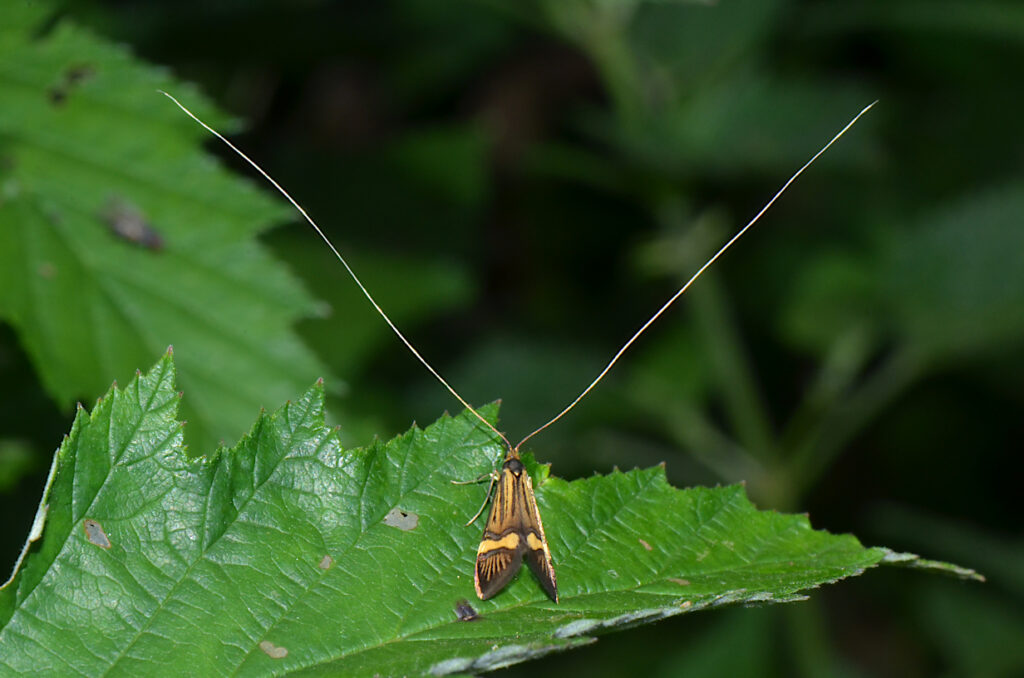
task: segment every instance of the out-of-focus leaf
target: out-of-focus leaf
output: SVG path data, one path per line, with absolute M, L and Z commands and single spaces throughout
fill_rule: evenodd
M 661 329 L 657 336 L 650 339 L 647 345 L 633 357 L 629 369 L 631 383 L 629 390 L 632 397 L 656 402 L 681 401 L 697 405 L 703 402 L 707 396 L 709 387 L 712 382 L 707 357 L 692 325 L 674 323 Z
M 779 0 L 734 0 L 720 3 L 674 3 L 656 2 L 643 4 L 628 27 L 628 37 L 632 53 L 639 63 L 639 70 L 650 79 L 647 95 L 656 97 L 666 93 L 658 91 L 659 86 L 677 95 L 692 91 L 695 85 L 715 81 L 736 64 L 743 53 L 758 49 L 770 35 L 780 12 L 786 5 Z
M 597 136 L 611 141 L 636 162 L 641 162 L 661 172 L 689 174 L 692 168 L 699 168 L 702 176 L 717 173 L 727 175 L 740 171 L 777 171 L 781 163 L 795 170 L 850 117 L 871 102 L 871 96 L 857 87 L 776 79 L 760 75 L 740 73 L 731 75 L 697 91 L 682 93 L 661 112 L 641 126 L 623 127 L 607 116 L 595 111 L 581 118 L 584 128 Z M 858 143 L 840 143 L 821 159 L 822 166 L 866 165 L 876 161 L 877 154 L 870 140 L 871 121 L 869 117 L 857 126 Z
M 882 339 L 901 338 L 927 357 L 942 358 L 961 353 L 969 354 L 1012 345 L 1024 336 L 1024 317 L 1018 310 L 1024 306 L 1024 267 L 1020 266 L 1019 252 L 1024 251 L 1024 229 L 1020 228 L 1019 216 L 1024 210 L 1024 189 L 1012 186 L 943 206 L 912 228 L 894 228 L 884 233 L 873 252 L 860 258 L 846 254 L 824 254 L 807 266 L 780 324 L 783 334 L 794 344 L 822 353 L 839 335 L 853 330 Z
M 885 301 L 897 330 L 918 349 L 936 358 L 945 358 L 958 353 L 974 353 L 1014 344 L 1024 338 L 1024 268 L 1021 264 L 1021 254 L 1024 250 L 1024 233 L 1020 215 L 1024 213 L 1024 187 L 1015 185 L 963 199 L 957 204 L 945 206 L 915 228 L 889 231 L 883 243 L 883 286 L 886 291 Z
M 653 675 L 672 678 L 684 675 L 699 676 L 703 678 L 732 677 L 739 676 L 752 677 L 772 675 L 771 662 L 772 650 L 776 646 L 772 630 L 778 626 L 777 610 L 771 609 L 725 611 L 697 635 L 683 640 L 679 645 L 666 652 L 660 667 Z
M 16 485 L 26 475 L 34 470 L 38 464 L 32 450 L 25 442 L 15 439 L 0 439 L 0 493 L 7 492 Z
M 918 615 L 920 626 L 932 636 L 950 671 L 947 675 L 981 678 L 1012 678 L 1024 674 L 1024 645 L 1019 640 L 1024 637 L 1024 617 L 1020 605 L 977 591 L 930 581 L 918 597 L 921 603 Z
M 870 28 L 898 29 L 904 31 L 936 32 L 973 35 L 992 40 L 1011 39 L 1024 40 L 1024 9 L 1018 3 L 1001 0 L 900 0 L 883 4 L 870 2 L 850 2 L 846 0 L 830 0 L 810 5 L 807 17 L 807 27 L 816 30 L 824 29 L 849 31 Z
M 500 398 L 507 404 L 503 421 L 504 430 L 512 437 L 520 438 L 545 422 L 561 409 L 586 386 L 600 367 L 600 357 L 577 345 L 570 348 L 553 341 L 539 341 L 524 334 L 491 337 L 479 342 L 475 350 L 467 351 L 464 357 L 446 371 L 470 402 L 486 402 Z M 604 411 L 603 405 L 615 394 L 606 389 L 595 394 L 586 407 L 576 411 L 576 417 L 565 426 L 546 431 L 543 444 L 550 448 L 575 448 L 580 420 L 589 419 L 592 413 Z M 413 391 L 408 407 L 419 419 L 451 406 L 452 398 L 432 381 L 426 381 L 422 387 Z
M 261 406 L 291 397 L 326 370 L 291 332 L 290 324 L 313 311 L 312 300 L 252 237 L 288 214 L 283 207 L 222 170 L 197 147 L 206 134 L 155 91 L 160 87 L 181 94 L 200 115 L 223 127 L 226 121 L 185 85 L 66 22 L 39 39 L 3 40 L 0 50 L 0 315 L 15 328 L 49 393 L 63 405 L 102 393 L 114 378 L 124 379 L 171 343 L 181 349 L 181 383 L 189 392 L 190 439 L 207 448 L 224 436 L 238 436 Z
M 398 341 L 355 285 L 347 272 L 328 249 L 311 233 L 272 236 L 270 241 L 275 250 L 298 270 L 303 270 L 311 291 L 328 304 L 322 318 L 302 324 L 300 331 L 306 342 L 322 356 L 334 373 L 347 376 L 364 367 L 383 341 L 388 346 L 399 347 Z M 466 304 L 471 298 L 471 282 L 462 268 L 449 262 L 429 262 L 420 257 L 346 252 L 346 257 L 394 321 L 405 331 L 420 320 Z M 410 357 L 410 368 L 415 369 L 415 360 Z
M 382 151 L 385 161 L 392 163 L 394 168 L 404 173 L 408 179 L 436 197 L 449 200 L 454 204 L 477 207 L 484 201 L 487 189 L 487 139 L 481 130 L 467 126 L 453 126 L 419 130 L 404 136 Z
M 848 253 L 824 252 L 817 255 L 799 271 L 793 294 L 788 298 L 778 321 L 779 330 L 788 343 L 822 356 L 842 336 L 852 332 L 875 338 L 891 329 L 887 318 L 878 317 L 879 280 L 871 262 L 864 257 L 858 257 Z
M 472 594 L 471 569 L 480 528 L 464 525 L 484 489 L 449 482 L 491 468 L 503 453 L 489 432 L 467 413 L 365 449 L 341 450 L 334 431 L 323 426 L 322 385 L 271 415 L 264 414 L 237 447 L 193 460 L 184 454 L 170 354 L 123 389 L 112 388 L 89 414 L 82 408 L 60 450 L 39 513 L 41 528 L 11 581 L 0 590 L 0 668 L 43 675 L 274 675 L 284 673 L 371 675 L 449 674 L 486 671 L 591 641 L 591 635 L 720 604 L 792 602 L 812 588 L 855 575 L 894 556 L 888 549 L 862 547 L 853 536 L 814 531 L 805 516 L 756 511 L 740 486 L 678 490 L 668 485 L 661 467 L 569 482 L 547 477 L 547 469 L 528 460 L 559 576 L 561 604 L 550 602 L 527 571 L 492 600 L 474 603 L 481 619 L 464 623 L 455 615 L 455 602 Z
M 448 95 L 467 78 L 472 78 L 482 64 L 500 58 L 516 36 L 513 26 L 504 15 L 512 6 L 500 6 L 498 11 L 476 0 L 458 0 L 440 3 L 429 0 L 408 0 L 400 5 L 403 11 L 395 12 L 385 8 L 386 27 L 382 32 L 388 42 L 379 48 L 389 62 L 389 71 L 385 74 L 398 95 L 408 106 L 432 104 Z

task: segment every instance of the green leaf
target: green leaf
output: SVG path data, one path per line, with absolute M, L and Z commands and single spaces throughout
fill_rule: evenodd
M 0 438 L 0 493 L 6 492 L 17 485 L 22 478 L 36 469 L 36 459 L 30 446 L 22 440 Z
M 837 123 L 870 102 L 871 96 L 857 87 L 835 82 L 789 81 L 758 73 L 739 72 L 720 77 L 713 83 L 698 90 L 675 93 L 663 105 L 664 109 L 641 126 L 622 127 L 598 110 L 582 118 L 588 131 L 615 144 L 630 158 L 660 171 L 689 173 L 697 167 L 705 181 L 709 174 L 725 177 L 748 171 L 767 172 L 777 171 L 780 165 L 799 167 L 820 143 L 834 133 Z M 855 144 L 839 144 L 821 161 L 834 167 L 869 166 L 878 155 L 869 136 Z M 868 129 L 858 129 L 858 135 L 870 135 L 871 122 L 866 120 Z
M 227 121 L 189 88 L 67 22 L 37 40 L 6 31 L 0 38 L 0 232 L 0 317 L 14 326 L 46 389 L 62 406 L 103 393 L 114 377 L 125 379 L 172 343 L 180 350 L 180 381 L 190 394 L 187 411 L 190 439 L 206 448 L 225 436 L 239 436 L 262 405 L 279 403 L 327 371 L 293 334 L 289 326 L 315 309 L 311 299 L 254 238 L 257 234 L 290 214 L 279 204 L 221 169 L 198 146 L 208 136 L 157 93 L 159 87 L 179 94 L 202 115 L 222 127 Z
M 1024 209 L 1024 185 L 1016 183 L 961 198 L 933 209 L 911 228 L 884 230 L 868 255 L 826 253 L 818 257 L 804 271 L 779 325 L 790 343 L 823 354 L 837 336 L 850 332 L 863 332 L 877 345 L 895 336 L 929 359 L 947 360 L 960 355 L 971 356 L 1018 345 L 1024 334 L 1024 317 L 1018 312 L 1024 303 L 1024 267 L 1019 266 L 1019 254 L 1024 248 L 1024 229 L 1020 229 L 1018 216 Z
M 986 351 L 1017 346 L 1024 336 L 1024 316 L 1019 312 L 1024 305 L 1024 268 L 1020 264 L 1020 254 L 1024 249 L 1024 230 L 1020 226 L 1020 215 L 1024 210 L 1024 184 L 1017 182 L 1005 187 L 965 197 L 934 212 L 913 229 L 887 233 L 883 255 L 886 301 L 899 331 L 920 350 L 938 358 L 946 359 L 958 353 L 985 355 Z
M 984 592 L 941 585 L 935 581 L 916 592 L 920 604 L 917 623 L 922 632 L 932 636 L 943 657 L 943 664 L 952 668 L 950 675 L 989 677 L 1018 676 L 1024 673 L 1024 647 L 1019 640 L 1024 634 L 1024 613 L 1018 601 L 989 592 Z
M 897 30 L 907 33 L 914 31 L 945 37 L 963 35 L 975 36 L 990 40 L 1020 41 L 1024 36 L 1024 8 L 1015 3 L 1008 3 L 994 0 L 904 0 L 894 3 L 879 4 L 867 3 L 850 3 L 843 0 L 830 0 L 808 8 L 805 25 L 815 32 L 883 30 Z
M 878 318 L 878 300 L 882 295 L 879 285 L 876 267 L 865 256 L 855 256 L 846 252 L 826 252 L 817 255 L 798 272 L 798 280 L 778 320 L 780 332 L 790 344 L 823 356 L 839 337 L 851 333 L 859 333 L 872 338 L 883 332 L 877 325 L 885 325 L 887 320 Z
M 327 251 L 317 252 L 328 256 L 310 256 L 310 234 L 303 232 L 293 237 L 274 237 L 269 240 L 279 256 L 307 275 L 311 291 L 329 305 L 330 313 L 314 322 L 304 323 L 301 329 L 305 341 L 322 355 L 335 373 L 348 375 L 357 372 L 371 362 L 374 351 L 393 336 L 390 329 L 379 318 L 343 268 Z M 403 329 L 428 318 L 467 304 L 472 296 L 472 282 L 465 269 L 450 261 L 428 262 L 413 257 L 379 253 L 346 251 L 346 257 L 373 291 L 375 297 Z
M 667 485 L 662 467 L 565 482 L 529 460 L 559 577 L 562 604 L 551 604 L 527 570 L 491 601 L 473 602 L 481 618 L 463 623 L 453 612 L 457 600 L 473 597 L 472 565 L 480 527 L 463 525 L 479 504 L 484 487 L 449 482 L 488 471 L 503 455 L 491 434 L 471 416 L 444 417 L 432 425 L 364 449 L 342 450 L 335 431 L 323 426 L 322 383 L 273 414 L 264 414 L 236 448 L 193 460 L 184 455 L 170 353 L 148 373 L 102 397 L 90 414 L 82 408 L 57 455 L 27 555 L 0 594 L 0 670 L 38 675 L 406 675 L 480 672 L 589 642 L 596 633 L 724 604 L 795 601 L 809 589 L 858 573 L 891 557 L 886 549 L 862 547 L 854 537 L 812 530 L 807 517 L 755 510 L 740 486 L 678 490 Z

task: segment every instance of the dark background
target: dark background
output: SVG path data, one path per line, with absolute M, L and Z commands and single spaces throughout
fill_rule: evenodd
M 472 403 L 503 399 L 502 425 L 516 440 L 551 417 L 588 383 L 626 338 L 807 159 L 866 103 L 881 102 L 648 334 L 581 408 L 532 442 L 537 455 L 565 478 L 665 462 L 676 486 L 744 481 L 759 507 L 808 512 L 816 527 L 979 569 L 990 578 L 983 586 L 887 568 L 815 593 L 812 601 L 780 607 L 703 612 L 603 638 L 594 646 L 505 671 L 508 675 L 1024 676 L 1024 554 L 1020 502 L 1024 388 L 1024 135 L 1021 131 L 1024 11 L 1014 2 L 720 0 L 716 2 L 299 2 L 68 2 L 62 14 L 192 82 L 249 128 L 234 138 L 299 199 L 350 258 L 385 309 L 398 309 L 413 341 Z M 299 331 L 349 389 L 332 403 L 333 418 L 355 445 L 459 408 L 366 307 L 322 243 L 297 222 L 266 235 L 266 241 L 334 312 L 328 320 L 305 320 Z M 19 439 L 5 448 L 2 491 L 18 525 L 30 523 L 50 454 L 72 419 L 46 398 L 12 330 L 0 324 L 6 383 L 21 387 L 23 408 L 0 425 Z M 3 542 L 4 561 L 14 563 L 21 530 Z

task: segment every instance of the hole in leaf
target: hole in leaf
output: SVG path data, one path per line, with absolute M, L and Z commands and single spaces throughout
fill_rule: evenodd
M 383 520 L 384 524 L 405 531 L 411 531 L 417 527 L 419 518 L 418 514 L 404 511 L 396 507 L 390 510 Z
M 86 535 L 89 542 L 104 549 L 110 549 L 112 545 L 101 525 L 98 521 L 91 519 L 85 519 L 83 522 L 83 527 Z
M 273 659 L 279 659 L 287 657 L 288 653 L 288 648 L 276 646 L 271 642 L 264 640 L 259 643 L 260 649 Z

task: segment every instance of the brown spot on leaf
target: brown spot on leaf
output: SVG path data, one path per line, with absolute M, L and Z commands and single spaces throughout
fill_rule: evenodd
M 467 600 L 461 599 L 455 604 L 455 613 L 459 621 L 474 621 L 480 618 L 475 609 L 471 606 Z
M 323 570 L 328 570 L 334 563 L 334 559 L 329 555 L 325 555 L 319 563 L 318 567 Z
M 690 601 L 685 601 L 680 604 L 681 609 L 687 609 L 692 606 L 692 602 Z
M 260 649 L 273 659 L 281 659 L 287 657 L 288 653 L 288 648 L 276 646 L 271 642 L 264 640 L 259 643 Z
M 56 275 L 57 269 L 51 262 L 42 262 L 37 269 L 39 276 L 46 279 L 51 279 Z
M 637 539 L 641 545 L 648 551 L 652 551 L 652 547 L 651 546 L 648 542 L 641 538 Z
M 384 524 L 405 531 L 410 531 L 416 528 L 418 524 L 419 518 L 418 514 L 404 511 L 396 507 L 391 509 L 383 519 Z
M 55 106 L 59 106 L 63 105 L 67 97 L 67 87 L 53 87 L 48 90 L 48 97 L 51 104 Z
M 675 583 L 681 586 L 687 586 L 691 584 L 688 580 L 679 578 L 669 578 L 668 581 Z
M 48 91 L 48 97 L 52 105 L 57 106 L 63 106 L 72 90 L 86 80 L 92 77 L 94 70 L 91 66 L 85 64 L 70 66 L 64 73 L 60 83 L 52 87 Z
M 95 70 L 90 64 L 78 64 L 69 67 L 65 73 L 65 82 L 72 85 L 78 84 L 94 75 Z
M 129 201 L 118 198 L 111 198 L 102 210 L 99 216 L 106 224 L 112 234 L 123 240 L 152 251 L 160 251 L 164 246 L 164 241 L 161 235 L 150 223 L 139 207 Z
M 110 549 L 112 545 L 101 525 L 98 521 L 91 519 L 85 519 L 83 522 L 83 528 L 89 542 L 104 549 Z

